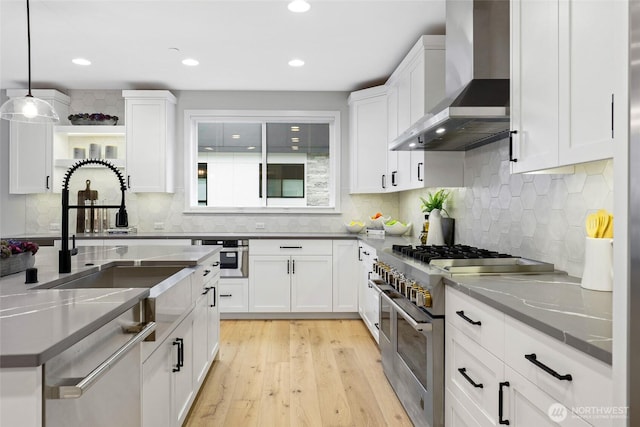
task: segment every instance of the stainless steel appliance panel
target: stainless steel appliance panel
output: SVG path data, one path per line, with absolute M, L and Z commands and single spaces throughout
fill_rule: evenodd
M 205 239 L 196 242 L 196 244 L 207 245 L 218 245 L 223 247 L 220 253 L 220 276 L 224 278 L 248 278 L 248 270 L 249 264 L 248 259 L 249 251 L 248 240 L 244 239 L 224 240 L 213 240 Z

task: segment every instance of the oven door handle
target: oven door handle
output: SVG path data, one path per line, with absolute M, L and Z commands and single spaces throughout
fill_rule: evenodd
M 432 331 L 433 326 L 431 322 L 425 323 L 418 323 L 412 318 L 398 305 L 390 298 L 383 292 L 380 292 L 380 295 L 387 300 L 387 301 L 396 311 L 398 313 L 418 332 L 424 332 L 424 331 L 428 332 Z
M 69 378 L 61 379 L 58 385 L 46 386 L 46 399 L 72 399 L 79 398 L 121 359 L 141 342 L 156 329 L 156 322 L 148 322 L 142 330 L 111 355 L 85 377 L 80 379 L 76 378 Z

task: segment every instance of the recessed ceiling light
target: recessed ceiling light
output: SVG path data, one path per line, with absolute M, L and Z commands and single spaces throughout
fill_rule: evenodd
M 240 139 L 240 135 L 238 134 L 234 134 L 230 137 L 233 139 Z
M 298 132 L 300 131 L 300 127 L 298 126 L 291 126 L 291 128 L 290 128 L 292 132 Z
M 299 59 L 293 59 L 288 62 L 288 64 L 289 66 L 294 67 L 300 67 L 304 65 L 305 63 L 303 60 Z
M 254 146 L 250 146 L 246 148 L 248 149 L 246 150 L 253 150 L 257 148 Z
M 74 58 L 73 60 L 72 58 L 72 63 L 76 64 L 77 65 L 86 66 L 91 65 L 91 61 L 88 60 L 84 58 Z
M 303 0 L 292 0 L 288 5 L 288 9 L 293 12 L 297 13 L 301 13 L 306 12 L 311 8 L 311 6 L 307 1 Z
M 416 146 L 416 143 L 410 143 L 409 146 L 410 147 L 412 148 Z
M 206 146 L 208 147 L 204 147 L 204 149 L 209 151 L 213 151 L 213 147 Z
M 199 65 L 199 61 L 196 60 L 191 58 L 187 58 L 183 60 L 182 59 L 182 64 L 188 66 L 195 66 Z
M 295 151 L 298 151 L 299 149 L 299 147 L 297 146 L 292 146 L 291 149 Z
M 291 140 L 291 142 L 296 143 L 300 142 L 299 141 L 299 138 L 297 137 L 292 137 Z
M 441 134 L 445 132 L 446 130 L 447 129 L 440 127 L 442 128 L 438 128 L 436 131 L 437 134 Z

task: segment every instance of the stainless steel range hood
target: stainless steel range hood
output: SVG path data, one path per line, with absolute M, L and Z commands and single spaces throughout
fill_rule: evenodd
M 389 150 L 463 151 L 505 138 L 509 132 L 509 2 L 502 0 L 448 0 L 447 5 L 446 32 L 446 88 L 447 98 L 390 143 Z

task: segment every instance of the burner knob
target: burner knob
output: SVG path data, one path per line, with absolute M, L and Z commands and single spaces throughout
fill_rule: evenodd
M 423 306 L 428 307 L 432 307 L 432 297 L 430 291 L 427 290 L 423 290 L 422 295 L 423 293 L 424 301 Z

